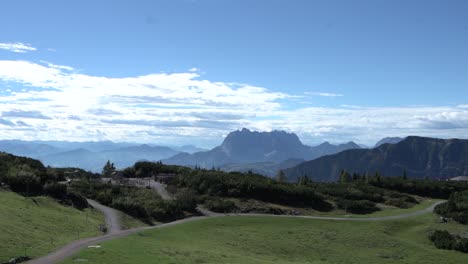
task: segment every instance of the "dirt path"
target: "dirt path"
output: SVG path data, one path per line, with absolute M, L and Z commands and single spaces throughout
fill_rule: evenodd
M 25 263 L 32 264 L 47 264 L 58 263 L 86 248 L 90 246 L 98 244 L 105 241 L 118 238 L 123 237 L 139 232 L 151 229 L 160 228 L 176 225 L 180 224 L 200 220 L 208 218 L 206 217 L 197 217 L 193 218 L 188 218 L 156 226 L 144 227 L 130 229 L 97 237 L 81 239 L 70 243 L 63 247 L 53 252 L 48 255 L 32 260 Z
M 87 199 L 88 203 L 95 209 L 100 211 L 104 214 L 105 218 L 105 222 L 107 227 L 107 232 L 108 234 L 112 234 L 117 233 L 122 230 L 119 219 L 119 211 L 118 211 L 114 209 L 103 205 L 93 200 Z
M 437 205 L 442 203 L 445 201 L 439 201 L 427 208 L 413 212 L 399 215 L 378 217 L 360 218 L 332 217 L 306 216 L 278 215 L 252 214 L 212 214 L 212 216 L 208 216 L 194 217 L 180 220 L 156 226 L 135 228 L 122 231 L 116 231 L 103 236 L 78 240 L 70 243 L 67 245 L 53 252 L 46 256 L 26 262 L 32 264 L 48 264 L 57 263 L 64 260 L 66 258 L 76 254 L 81 250 L 92 245 L 113 239 L 127 236 L 134 233 L 151 229 L 160 228 L 176 225 L 199 220 L 217 217 L 242 216 L 248 217 L 249 216 L 262 216 L 285 217 L 295 217 L 320 220 L 352 221 L 379 221 L 401 219 L 412 217 L 432 212 Z M 209 215 L 213 212 L 208 211 L 207 214 Z M 92 202 L 97 203 L 97 202 L 91 200 Z M 104 206 L 102 207 L 109 208 Z
M 397 215 L 388 216 L 374 217 L 365 217 L 359 218 L 343 217 L 309 216 L 305 216 L 299 215 L 295 216 L 291 215 L 280 215 L 258 214 L 225 214 L 228 216 L 257 216 L 290 217 L 305 218 L 310 219 L 325 220 L 348 221 L 377 221 L 394 220 L 407 218 L 433 212 L 434 208 L 438 205 L 446 201 L 439 201 L 426 208 L 416 211 L 408 213 Z
M 162 198 L 162 199 L 167 200 L 171 200 L 173 199 L 168 192 L 165 185 L 156 181 L 152 180 L 150 180 L 149 186 L 159 194 Z

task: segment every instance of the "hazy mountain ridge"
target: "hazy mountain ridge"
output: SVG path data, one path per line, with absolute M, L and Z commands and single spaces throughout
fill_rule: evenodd
M 294 181 L 299 177 L 306 174 L 316 181 L 336 181 L 342 169 L 344 169 L 351 173 L 355 172 L 362 174 L 367 173 L 372 174 L 378 171 L 381 175 L 390 176 L 402 176 L 405 170 L 408 177 L 419 178 L 445 179 L 456 176 L 463 175 L 468 175 L 468 140 L 456 139 L 439 139 L 411 136 L 396 144 L 384 144 L 372 149 L 360 149 L 348 150 L 332 155 L 322 157 L 315 160 L 305 162 L 298 165 L 285 171 L 288 177 Z
M 77 167 L 96 172 L 100 172 L 106 161 L 111 160 L 117 168 L 124 168 L 132 165 L 137 161 L 141 160 L 156 161 L 176 155 L 180 152 L 169 147 L 145 144 L 129 143 L 117 143 L 109 141 L 91 142 L 44 141 L 1 140 L 0 143 L 0 151 L 4 151 L 12 154 L 34 158 L 40 160 L 46 165 L 57 167 Z M 187 148 L 197 148 L 194 145 Z
M 170 158 L 163 160 L 163 163 L 190 166 L 198 166 L 204 168 L 210 168 L 215 167 L 229 171 L 246 171 L 250 170 L 259 173 L 270 176 L 276 173 L 280 169 L 284 169 L 286 165 L 293 166 L 298 162 L 288 163 L 284 161 L 292 160 L 301 161 L 314 159 L 320 156 L 334 154 L 349 149 L 360 148 L 356 143 L 352 142 L 339 145 L 333 145 L 327 142 L 321 144 L 317 146 L 311 147 L 303 144 L 296 134 L 283 131 L 261 132 L 252 131 L 245 129 L 234 131 L 229 133 L 220 146 L 214 148 L 208 151 L 199 152 L 191 154 L 183 153 L 178 154 Z

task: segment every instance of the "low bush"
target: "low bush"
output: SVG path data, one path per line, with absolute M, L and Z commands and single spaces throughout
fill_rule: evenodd
M 229 200 L 218 198 L 212 198 L 205 200 L 204 204 L 207 209 L 214 212 L 223 213 L 227 213 L 234 212 L 237 208 L 237 207 L 234 202 L 233 202 Z
M 380 210 L 376 205 L 376 204 L 370 201 L 366 200 L 348 200 L 342 199 L 337 202 L 337 206 L 338 208 L 346 210 L 348 212 L 355 214 L 367 214 Z
M 437 248 L 441 249 L 461 251 L 462 252 L 468 253 L 468 238 L 464 238 L 457 235 L 453 235 L 448 232 L 449 231 L 443 230 L 435 230 L 435 231 L 429 234 L 429 238 L 434 244 Z
M 468 224 L 468 191 L 464 191 L 462 192 L 457 192 L 452 194 L 447 202 L 439 205 L 435 209 L 436 213 L 445 217 L 451 218 L 458 222 L 462 224 Z

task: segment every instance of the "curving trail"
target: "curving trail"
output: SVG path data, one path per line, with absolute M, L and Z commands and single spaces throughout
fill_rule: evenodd
M 57 263 L 77 253 L 81 250 L 92 245 L 113 239 L 127 236 L 131 234 L 151 229 L 160 228 L 211 218 L 219 217 L 240 216 L 246 217 L 253 216 L 285 217 L 308 218 L 306 219 L 325 220 L 348 221 L 380 221 L 402 219 L 425 214 L 433 211 L 435 207 L 446 201 L 439 201 L 424 209 L 423 209 L 409 213 L 399 215 L 378 217 L 360 218 L 332 217 L 306 216 L 282 215 L 250 214 L 219 214 L 211 212 L 203 208 L 202 212 L 207 213 L 208 216 L 193 217 L 155 226 L 137 228 L 120 231 L 115 231 L 103 236 L 96 237 L 77 240 L 45 256 L 32 260 L 26 263 L 33 264 L 48 264 Z M 102 208 L 109 212 L 107 209 L 112 209 L 91 200 L 93 207 L 97 204 L 96 209 Z M 107 223 L 107 216 L 105 212 Z
M 103 205 L 93 200 L 89 199 L 87 199 L 89 205 L 90 205 L 97 210 L 101 211 L 103 213 L 105 217 L 105 221 L 107 228 L 107 232 L 110 234 L 116 233 L 122 230 L 119 219 L 119 215 L 118 211 L 112 208 Z
M 439 201 L 426 208 L 416 211 L 408 213 L 397 215 L 388 216 L 374 217 L 351 218 L 349 217 L 329 217 L 323 216 L 325 217 L 318 216 L 286 215 L 279 215 L 257 214 L 225 214 L 231 216 L 262 216 L 285 217 L 292 217 L 312 219 L 321 220 L 325 220 L 348 221 L 377 221 L 394 220 L 407 218 L 433 212 L 434 208 L 438 205 L 446 201 Z

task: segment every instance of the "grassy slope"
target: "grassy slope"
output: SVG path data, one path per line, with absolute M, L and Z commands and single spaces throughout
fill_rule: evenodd
M 147 226 L 149 225 L 145 223 L 138 219 L 134 218 L 131 216 L 122 212 L 120 212 L 120 222 L 122 229 L 130 229 L 138 227 Z
M 100 249 L 86 249 L 73 258 L 69 259 L 64 263 L 74 263 L 74 259 L 88 260 L 88 263 L 237 263 L 417 263 L 423 264 L 438 263 L 454 264 L 468 263 L 468 254 L 452 251 L 437 250 L 426 238 L 426 232 L 437 225 L 437 217 L 429 214 L 403 220 L 394 221 L 364 222 L 327 221 L 295 218 L 253 217 L 233 217 L 213 218 L 160 229 L 152 230 L 104 243 Z M 443 224 L 455 228 L 461 228 L 455 224 Z
M 63 206 L 52 199 L 47 197 L 33 197 L 37 204 L 30 198 L 26 198 L 17 194 L 0 189 L 0 262 L 25 254 L 25 247 L 29 256 L 37 256 L 45 254 L 56 248 L 80 237 L 87 237 L 100 235 L 98 228 L 99 224 L 104 223 L 103 216 L 97 211 L 90 209 L 80 211 L 70 207 Z M 79 229 L 79 237 L 76 230 Z

